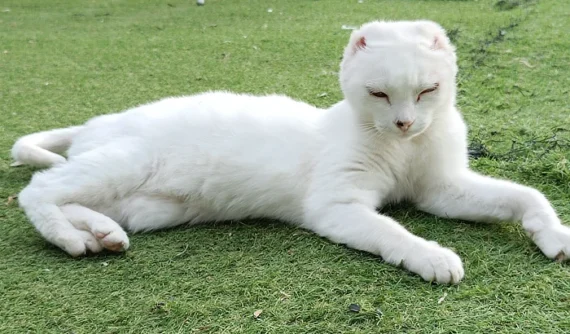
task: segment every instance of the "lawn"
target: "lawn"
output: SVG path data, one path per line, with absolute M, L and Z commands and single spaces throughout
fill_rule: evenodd
M 148 1 L 122 0 L 4 0 L 0 5 L 0 237 L 0 333 L 458 333 L 570 333 L 570 265 L 548 261 L 515 224 L 484 225 L 436 218 L 401 204 L 383 209 L 415 233 L 455 249 L 465 262 L 466 279 L 457 286 L 432 285 L 407 272 L 382 263 L 378 258 L 329 242 L 303 230 L 270 221 L 244 221 L 196 226 L 131 236 L 131 249 L 124 255 L 105 254 L 74 259 L 42 240 L 11 198 L 24 187 L 35 170 L 27 167 L 10 168 L 9 148 L 18 137 L 31 132 L 81 123 L 96 115 L 114 112 L 162 97 L 222 89 L 260 94 L 279 92 L 325 108 L 342 98 L 336 78 L 340 55 L 350 33 L 342 25 L 358 25 L 374 19 L 433 19 L 444 25 L 458 48 L 460 68 L 458 104 L 469 123 L 473 168 L 486 174 L 509 178 L 545 191 L 565 222 L 570 223 L 570 38 L 570 2 L 561 0 L 398 1 L 316 0 L 311 1 L 207 0 L 203 8 L 188 0 Z M 352 303 L 362 306 L 359 314 L 348 310 Z M 256 310 L 264 310 L 256 320 L 253 315 Z

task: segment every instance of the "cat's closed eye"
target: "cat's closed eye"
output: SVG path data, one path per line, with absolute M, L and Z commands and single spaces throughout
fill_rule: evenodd
M 390 102 L 389 96 L 385 93 L 381 91 L 375 91 L 369 90 L 369 94 L 377 98 L 381 98 L 386 99 L 386 100 L 389 104 Z
M 422 95 L 427 94 L 433 92 L 438 89 L 439 85 L 439 83 L 436 83 L 434 86 L 424 90 L 417 96 L 417 101 L 415 102 L 419 102 L 421 98 Z
M 383 92 L 379 91 L 370 91 L 369 94 L 379 98 L 388 98 L 388 95 Z

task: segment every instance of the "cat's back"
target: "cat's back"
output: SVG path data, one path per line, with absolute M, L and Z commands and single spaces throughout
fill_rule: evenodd
M 281 127 L 293 125 L 301 129 L 314 123 L 323 110 L 302 102 L 280 95 L 272 95 L 258 96 L 225 92 L 211 92 L 191 96 L 171 97 L 133 108 L 121 113 L 100 116 L 92 119 L 86 124 L 91 130 L 101 130 L 116 131 L 126 135 L 139 134 L 141 130 L 146 130 L 146 133 L 152 134 L 154 129 L 159 133 L 164 127 L 181 128 L 201 128 L 205 126 L 226 126 L 231 124 L 235 127 L 250 125 L 277 126 Z
M 234 128 L 241 126 L 244 130 L 251 126 L 254 131 L 260 130 L 257 126 L 269 127 L 276 131 L 283 129 L 287 131 L 292 131 L 296 128 L 302 131 L 312 126 L 324 111 L 308 104 L 282 95 L 270 95 L 258 96 L 246 94 L 237 94 L 226 92 L 212 92 L 192 96 L 167 99 L 162 102 L 166 104 L 171 104 L 172 113 L 184 120 L 189 125 L 230 125 Z M 170 117 L 168 113 L 163 116 Z
M 294 100 L 285 96 L 276 95 L 258 96 L 220 92 L 213 92 L 188 97 L 174 98 L 161 101 L 156 107 L 164 107 L 163 111 L 156 112 L 155 107 L 144 112 L 148 129 L 145 135 L 154 141 L 163 143 L 167 146 L 194 146 L 199 145 L 201 150 L 217 151 L 221 156 L 224 152 L 230 154 L 238 152 L 252 154 L 250 158 L 266 160 L 271 157 L 279 156 L 278 151 L 284 155 L 288 152 L 303 148 L 311 150 L 312 143 L 318 143 L 318 122 L 324 111 L 308 104 Z
M 209 143 L 219 145 L 216 139 L 236 140 L 258 141 L 263 139 L 264 142 L 272 138 L 278 141 L 282 138 L 306 140 L 314 135 L 315 125 L 324 111 L 308 104 L 280 95 L 258 96 L 225 92 L 211 92 L 189 96 L 171 97 L 129 109 L 120 113 L 98 116 L 85 123 L 85 128 L 74 140 L 68 154 L 74 155 L 123 139 L 135 139 L 158 146 L 169 145 L 173 142 L 182 143 L 201 143 L 205 145 Z

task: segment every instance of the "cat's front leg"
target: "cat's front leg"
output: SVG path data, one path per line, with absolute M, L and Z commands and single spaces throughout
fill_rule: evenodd
M 464 277 L 464 271 L 462 262 L 458 255 L 449 249 L 440 246 L 435 242 L 426 240 L 412 234 L 391 218 L 378 214 L 373 208 L 363 204 L 354 203 L 337 203 L 321 206 L 317 209 L 310 208 L 306 209 L 304 227 L 337 243 L 345 244 L 349 247 L 379 255 L 387 262 L 394 265 L 400 265 L 412 272 L 416 273 L 426 280 L 441 283 L 457 283 Z
M 456 218 L 473 221 L 521 221 L 523 227 L 527 233 L 546 256 L 552 259 L 565 260 L 570 258 L 570 228 L 562 224 L 555 211 L 544 195 L 535 189 L 508 181 L 495 179 L 467 170 L 451 177 L 447 176 L 433 179 L 430 186 L 426 188 L 416 200 L 418 207 L 423 210 L 443 217 Z

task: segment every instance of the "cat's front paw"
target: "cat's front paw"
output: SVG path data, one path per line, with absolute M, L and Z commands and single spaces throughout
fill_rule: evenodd
M 553 225 L 532 234 L 532 238 L 535 243 L 547 257 L 559 261 L 570 260 L 570 227 L 563 225 Z
M 421 244 L 413 248 L 413 252 L 409 253 L 403 265 L 409 270 L 421 276 L 425 280 L 445 284 L 454 284 L 459 282 L 464 276 L 464 271 L 462 262 L 459 256 L 450 249 L 442 247 L 435 242 L 422 241 Z

